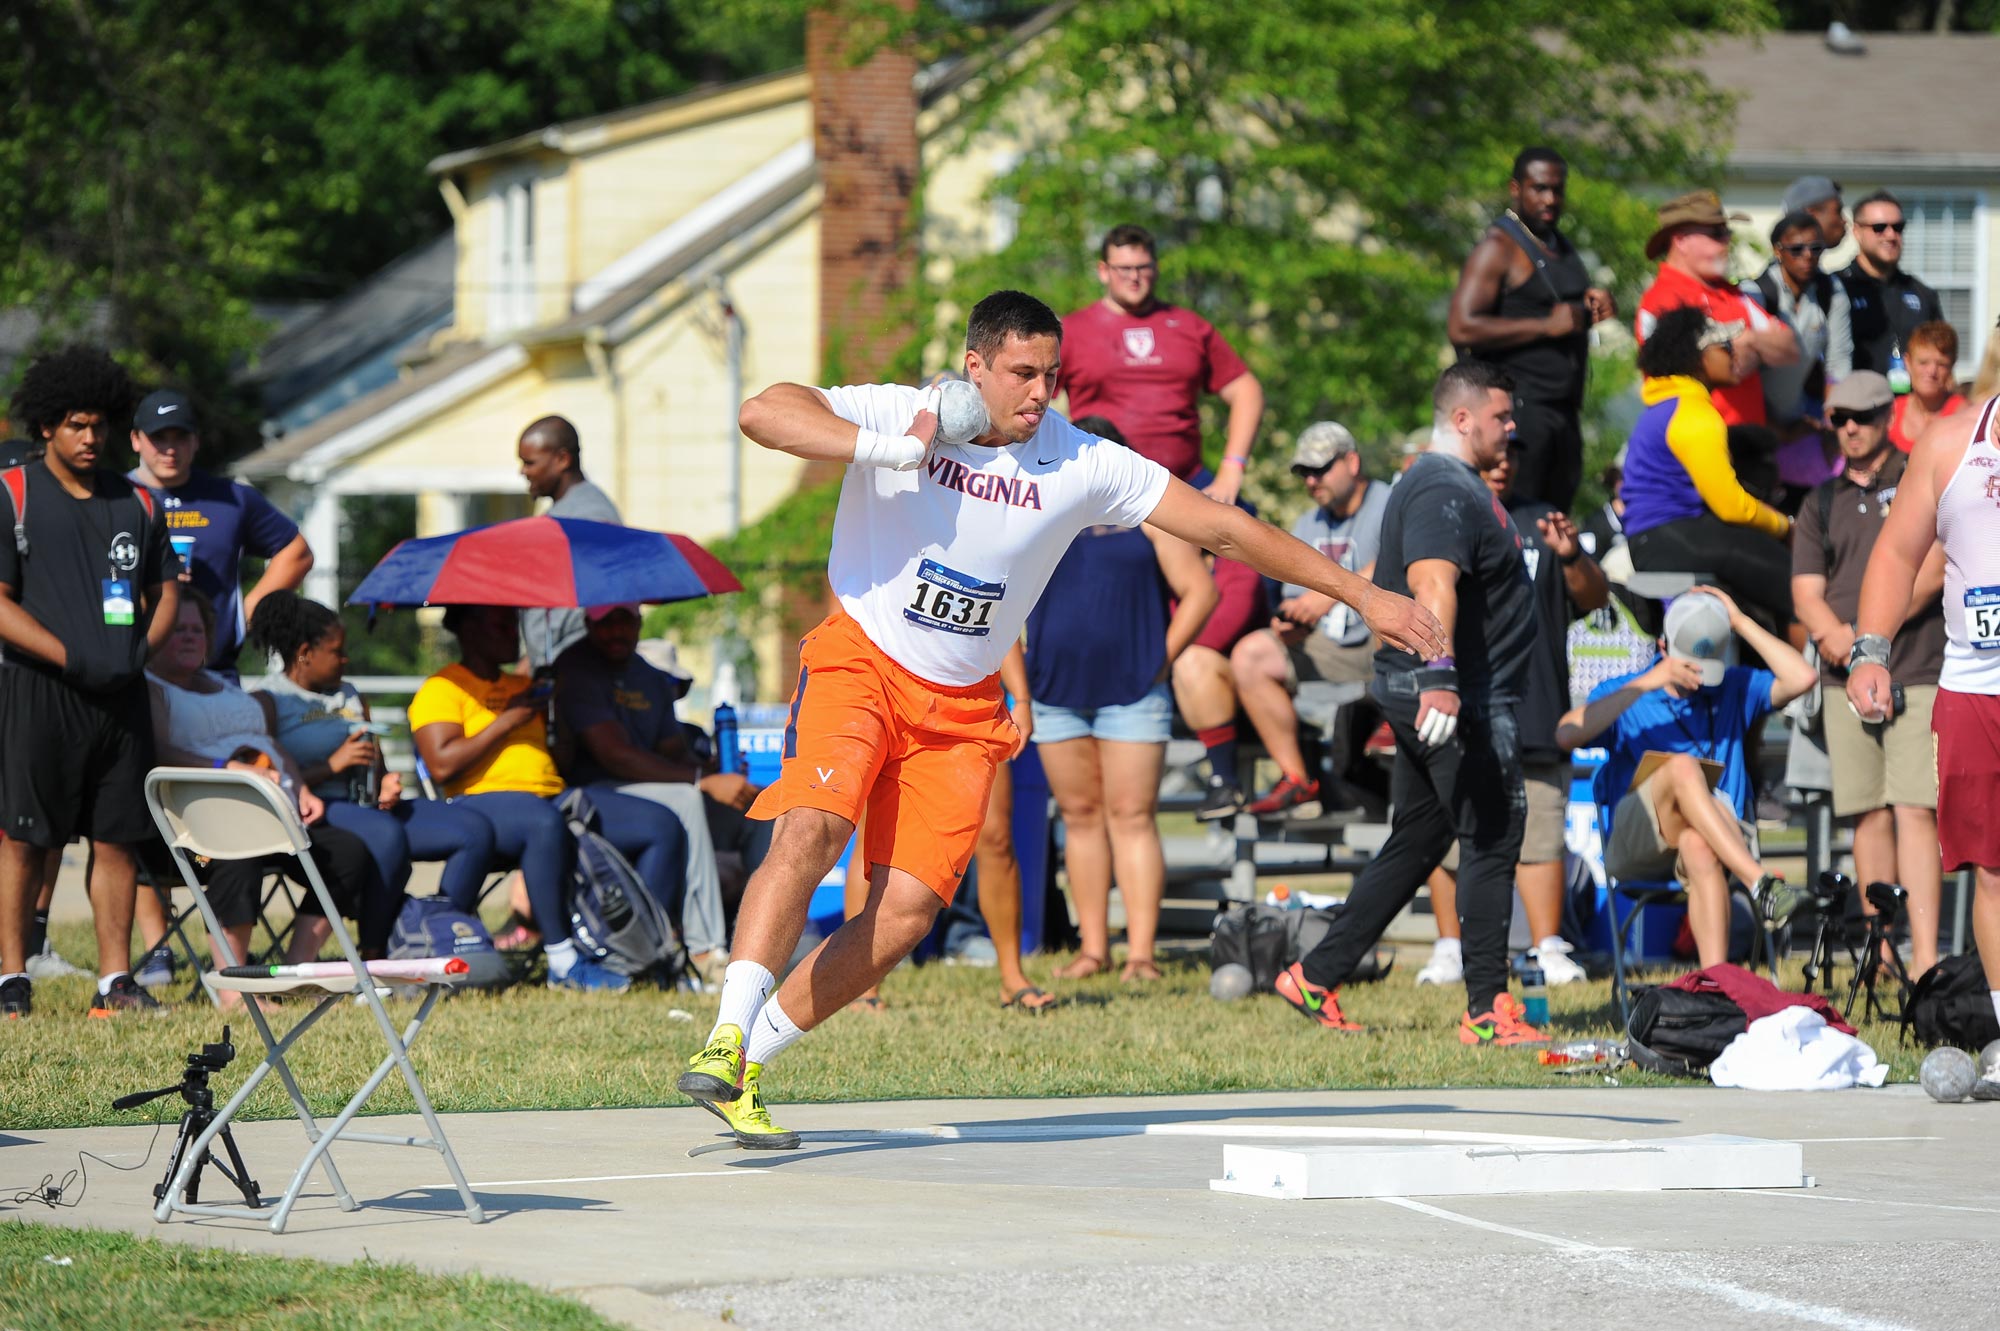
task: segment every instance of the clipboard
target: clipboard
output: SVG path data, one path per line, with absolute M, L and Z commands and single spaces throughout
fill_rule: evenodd
M 1642 756 L 1627 790 L 1636 790 L 1647 782 L 1670 757 L 1677 756 L 1661 751 L 1648 749 Z M 1697 757 L 1707 785 L 1711 791 L 1715 790 L 1724 773 L 1724 765 L 1718 761 Z

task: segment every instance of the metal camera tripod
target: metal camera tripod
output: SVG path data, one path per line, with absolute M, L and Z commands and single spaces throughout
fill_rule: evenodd
M 1843 924 L 1842 909 L 1854 882 L 1845 875 L 1831 869 L 1821 874 L 1808 899 L 1815 912 L 1817 920 L 1811 951 L 1803 968 L 1804 992 L 1811 993 L 1821 988 L 1828 993 L 1833 991 L 1836 957 L 1835 947 Z
M 1909 1000 L 1912 984 L 1903 962 L 1894 947 L 1893 935 L 1907 902 L 1908 891 L 1899 885 L 1875 881 L 1866 888 L 1866 898 L 1876 911 L 1867 917 L 1868 927 L 1862 955 L 1848 993 L 1846 1011 L 1851 1021 L 1855 1013 L 1856 1000 L 1865 987 L 1869 1015 L 1882 1020 L 1900 1020 Z M 1887 1011 L 1877 997 L 1877 981 L 1885 968 L 1897 983 L 1897 1001 L 1894 1011 Z
M 152 1191 L 156 1201 L 164 1199 L 190 1145 L 204 1133 L 216 1117 L 214 1097 L 208 1081 L 211 1073 L 224 1070 L 237 1054 L 226 1026 L 220 1043 L 205 1044 L 200 1052 L 188 1055 L 182 1079 L 177 1085 L 125 1095 L 113 1101 L 114 1110 L 130 1109 L 177 1092 L 189 1106 L 182 1117 L 164 1178 Z M 203 1171 L 210 1164 L 239 1191 L 249 1208 L 262 1207 L 259 1184 L 249 1175 L 229 1127 L 225 1125 L 218 1135 L 230 1162 L 227 1166 L 215 1158 L 212 1147 L 205 1147 L 188 1179 L 184 1192 L 186 1203 L 196 1203 Z

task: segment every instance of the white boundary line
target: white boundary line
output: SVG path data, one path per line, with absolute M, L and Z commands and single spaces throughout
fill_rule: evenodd
M 489 1189 L 524 1186 L 607 1182 L 616 1181 L 642 1181 L 685 1178 L 734 1178 L 763 1176 L 764 1170 L 716 1170 L 571 1177 L 472 1182 L 468 1186 L 474 1189 Z M 448 1186 L 441 1185 L 446 1192 L 450 1190 Z
M 1909 1200 L 1841 1197 L 1814 1192 L 1792 1192 L 1784 1194 L 1809 1200 L 1870 1206 L 1929 1209 L 1980 1214 L 2000 1214 L 2000 1208 L 1990 1208 Z M 1727 1189 L 1727 1191 L 1741 1195 L 1767 1196 L 1777 1194 L 1769 1190 Z
M 1473 1228 L 1499 1233 L 1550 1246 L 1566 1253 L 1600 1259 L 1633 1272 L 1640 1280 L 1653 1281 L 1716 1299 L 1747 1312 L 1768 1317 L 1782 1317 L 1844 1331 L 1912 1331 L 1907 1326 L 1823 1305 L 1810 1304 L 1748 1288 L 1722 1279 L 1678 1273 L 1650 1262 L 1628 1249 L 1602 1247 L 1576 1240 L 1490 1222 L 1406 1198 L 1377 1198 L 1384 1203 Z
M 1063 1125 L 1027 1122 L 1017 1124 L 943 1125 L 901 1128 L 801 1131 L 805 1143 L 858 1143 L 937 1140 L 964 1141 L 1041 1141 L 1125 1137 L 1175 1137 L 1217 1139 L 1408 1141 L 1507 1146 L 1583 1146 L 1611 1144 L 1600 1139 L 1404 1128 L 1224 1123 L 1079 1123 Z

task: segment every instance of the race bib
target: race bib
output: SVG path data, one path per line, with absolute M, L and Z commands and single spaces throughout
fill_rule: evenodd
M 1965 596 L 1965 618 L 1968 641 L 1973 647 L 1984 650 L 2000 650 L 2000 586 L 1967 589 Z
M 947 568 L 930 559 L 924 559 L 917 570 L 917 586 L 912 601 L 904 607 L 904 618 L 925 627 L 970 636 L 988 636 L 991 631 L 991 616 L 1005 594 L 1005 584 L 983 582 Z

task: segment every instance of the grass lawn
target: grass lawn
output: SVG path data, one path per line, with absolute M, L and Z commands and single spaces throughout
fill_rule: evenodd
M 68 1331 L 89 1327 L 168 1327 L 223 1331 L 399 1331 L 462 1328 L 466 1331 L 613 1331 L 614 1325 L 579 1303 L 542 1292 L 525 1284 L 475 1275 L 439 1276 L 419 1273 L 413 1267 L 368 1261 L 338 1266 L 316 1261 L 237 1253 L 84 1229 L 65 1229 L 5 1220 L 0 1227 L 0 1318 L 17 1331 Z M 43 1260 L 49 1256 L 68 1259 L 68 1266 Z
M 787 1053 L 766 1083 L 773 1102 L 1154 1094 L 1242 1090 L 1539 1086 L 1602 1082 L 1555 1075 L 1522 1052 L 1463 1050 L 1455 1037 L 1463 989 L 1416 988 L 1408 961 L 1384 983 L 1351 989 L 1347 1007 L 1369 1032 L 1343 1037 L 1321 1032 L 1267 994 L 1227 1005 L 1208 998 L 1206 964 L 1190 958 L 1166 965 L 1166 980 L 1131 988 L 1111 977 L 1051 986 L 1066 1003 L 1041 1018 L 999 1009 L 995 971 L 937 965 L 904 968 L 889 977 L 885 1013 L 842 1013 Z M 416 1061 L 439 1111 L 658 1106 L 683 1103 L 672 1082 L 713 1021 L 715 996 L 658 992 L 582 996 L 521 988 L 497 995 L 469 994 L 443 1004 L 416 1048 Z M 0 1029 L 10 1072 L 0 1080 L 0 1123 L 17 1130 L 150 1121 L 182 1110 L 175 1096 L 120 1114 L 109 1109 L 112 1097 L 178 1081 L 186 1054 L 220 1037 L 221 1017 L 208 1005 L 177 1003 L 165 1017 L 88 1020 L 89 980 L 37 984 L 35 1015 Z M 351 1008 L 329 1014 L 295 1052 L 293 1063 L 316 1110 L 332 1113 L 383 1050 L 367 1012 Z M 1553 1030 L 1559 1040 L 1613 1033 L 1608 981 L 1552 990 Z M 1873 1025 L 1861 1034 L 1892 1066 L 1892 1080 L 1914 1080 L 1920 1052 L 1899 1043 L 1895 1027 Z M 233 1022 L 239 1061 L 213 1080 L 220 1103 L 263 1053 L 253 1027 L 239 1015 Z M 253 1100 L 249 1117 L 289 1116 L 290 1106 L 272 1077 Z M 75 961 L 91 955 L 87 925 L 58 927 L 56 946 Z M 372 1113 L 412 1109 L 400 1079 L 392 1076 L 369 1105 Z M 1030 975 L 1043 980 L 1064 957 L 1030 959 Z M 1627 1069 L 1619 1082 L 1645 1085 L 1655 1079 Z M 280 1011 L 272 1021 L 282 1032 L 290 1014 Z

